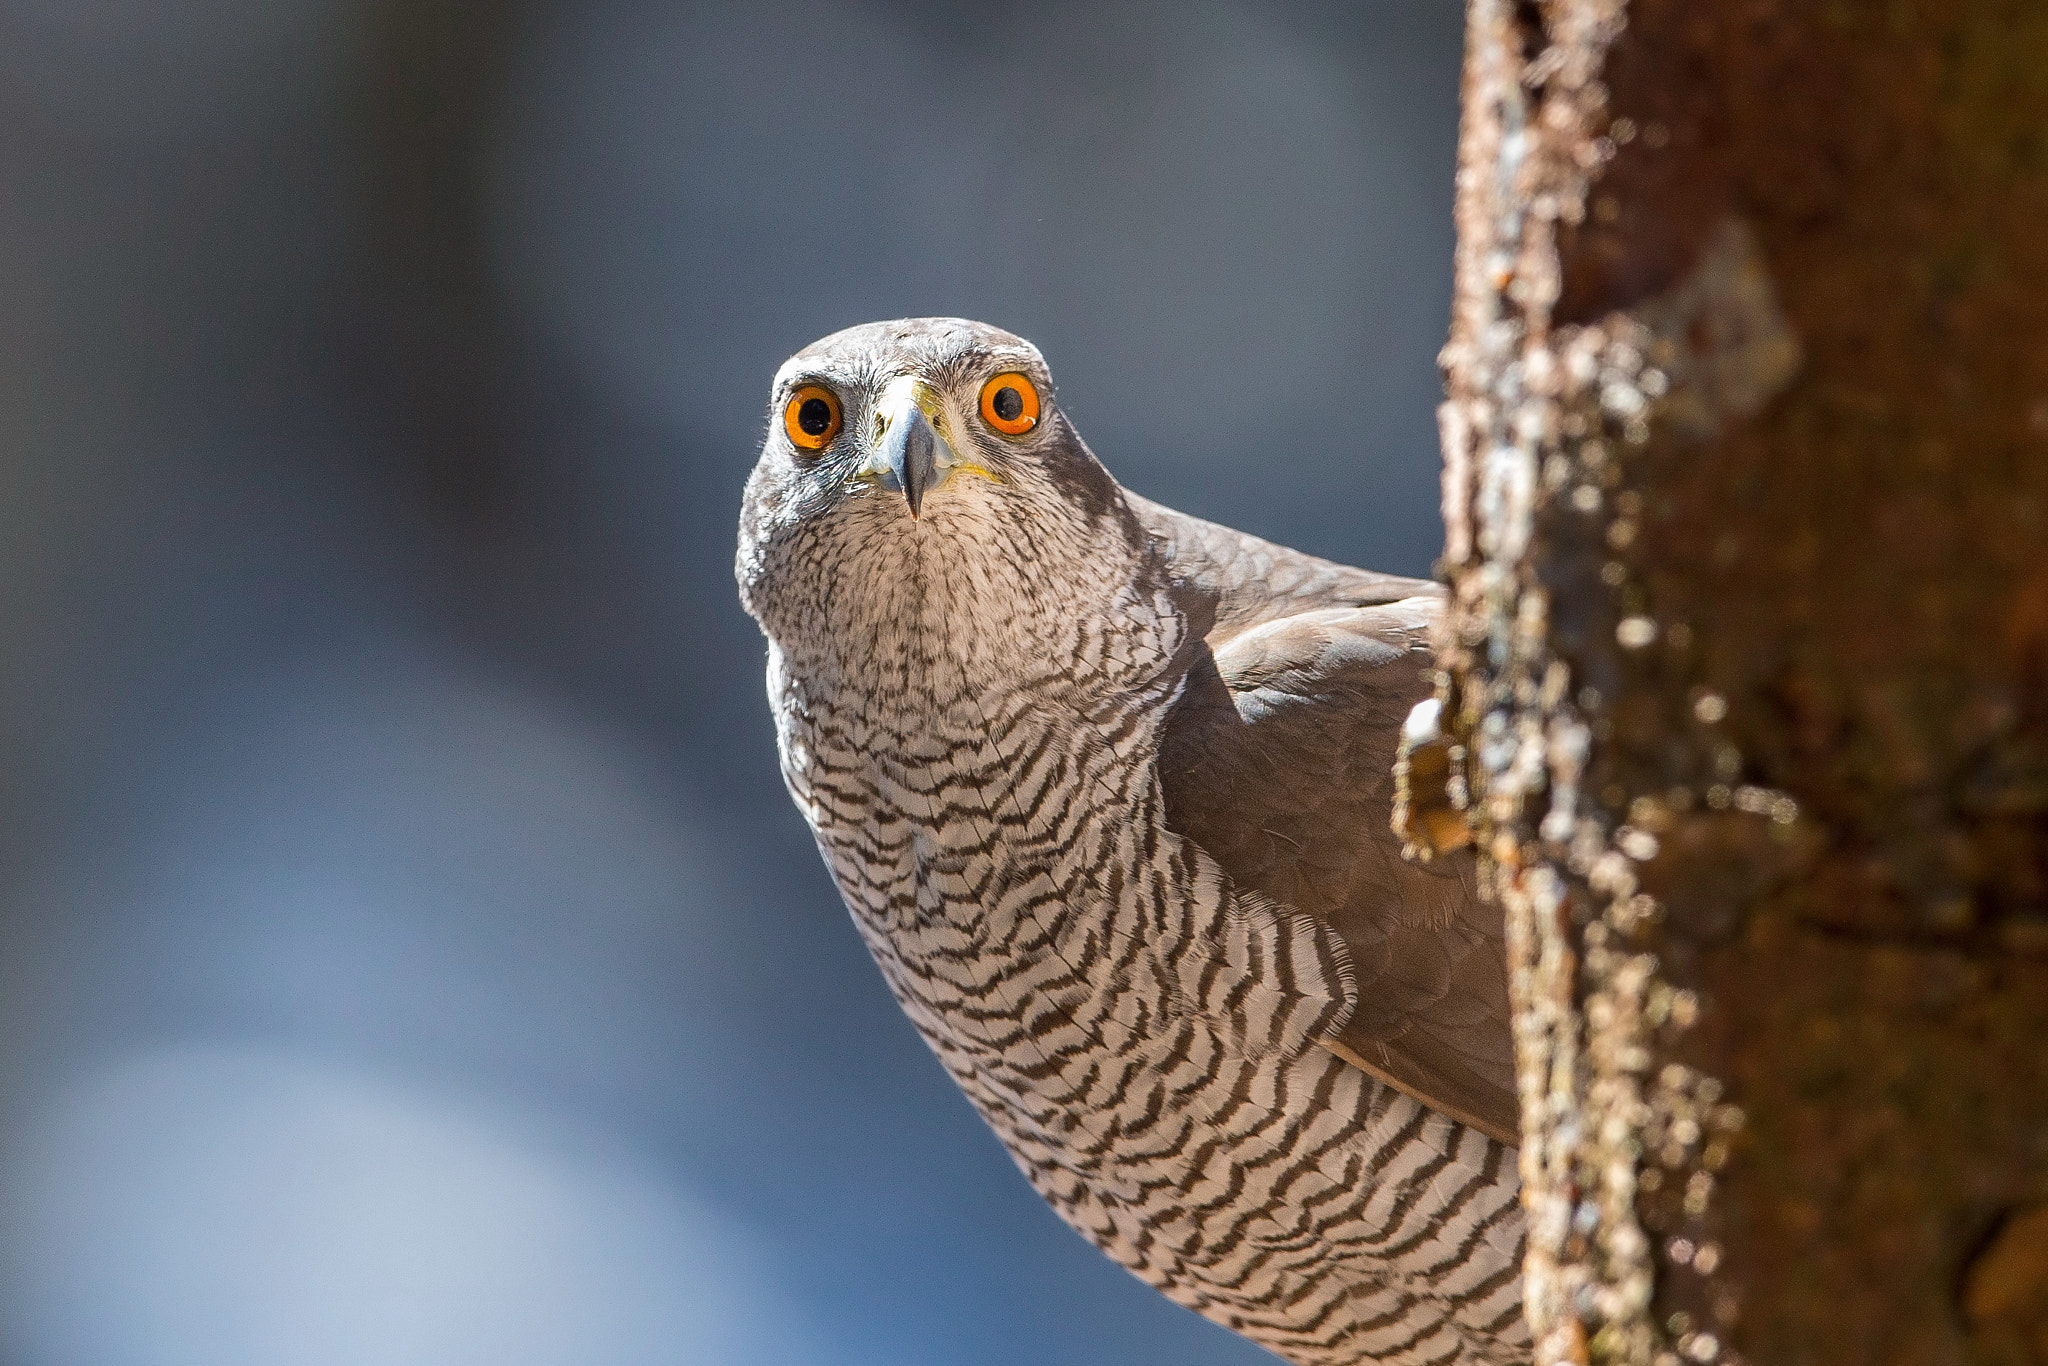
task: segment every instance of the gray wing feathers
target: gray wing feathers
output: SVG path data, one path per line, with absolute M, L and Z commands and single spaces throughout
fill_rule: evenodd
M 1217 596 L 1217 618 L 1208 638 L 1215 649 L 1251 625 L 1314 608 L 1384 604 L 1438 591 L 1430 582 L 1353 568 L 1325 560 L 1165 507 L 1126 491 L 1125 499 L 1147 532 L 1160 544 L 1175 575 Z
M 1310 609 L 1244 621 L 1193 668 L 1163 734 L 1160 767 L 1170 826 L 1203 847 L 1236 882 L 1324 921 L 1349 945 L 1359 990 L 1357 1009 L 1329 1045 L 1340 1055 L 1451 1116 L 1513 1145 L 1519 1130 L 1500 908 L 1479 901 L 1470 853 L 1419 864 L 1404 861 L 1389 826 L 1394 752 L 1404 715 L 1430 691 L 1428 632 L 1440 600 L 1432 585 L 1349 571 L 1360 578 L 1317 582 L 1312 574 L 1263 599 L 1264 611 L 1281 610 L 1286 594 Z M 1317 595 L 1370 592 L 1368 580 L 1409 589 L 1395 601 L 1363 606 L 1310 606 Z M 1266 551 L 1258 544 L 1212 562 L 1243 564 Z M 1231 586 L 1203 583 L 1199 565 L 1190 578 L 1230 601 Z

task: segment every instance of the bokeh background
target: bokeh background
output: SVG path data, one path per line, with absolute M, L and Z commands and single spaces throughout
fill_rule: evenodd
M 946 312 L 986 318 L 1040 342 L 1081 431 L 1128 485 L 1189 510 L 1372 567 L 1425 574 L 1437 549 L 1434 354 L 1446 328 L 1460 15 L 1457 0 L 1109 0 L 1036 6 L 656 0 L 0 0 L 0 1360 L 11 1366 L 635 1366 L 639 1363 L 1231 1363 L 1266 1359 L 1127 1278 L 1044 1211 L 888 1000 L 778 784 L 758 643 L 730 584 L 735 513 L 778 361 L 819 334 L 868 318 Z

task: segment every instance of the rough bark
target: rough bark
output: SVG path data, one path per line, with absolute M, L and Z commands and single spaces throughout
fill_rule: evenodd
M 1470 0 L 1456 317 L 1445 357 L 1445 572 L 1458 604 L 1443 640 L 1451 801 L 1467 805 L 1511 924 L 1531 1235 L 1527 1298 L 1543 1361 L 2048 1362 L 2048 7 L 2035 0 Z

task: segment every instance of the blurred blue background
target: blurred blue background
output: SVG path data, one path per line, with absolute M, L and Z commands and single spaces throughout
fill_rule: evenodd
M 1353 562 L 1424 574 L 1437 550 L 1434 354 L 1446 329 L 1460 6 L 1453 0 L 1256 4 L 1211 0 L 963 7 L 929 1 L 712 5 L 670 0 L 0 0 L 0 1360 L 11 1366 L 633 1366 L 638 1363 L 1227 1363 L 1266 1359 L 1128 1279 L 1042 1208 L 885 996 L 776 777 L 757 638 L 729 574 L 737 505 L 778 361 L 822 333 L 868 318 L 939 312 L 982 317 L 1040 342 L 1081 431 L 1127 484 L 1176 505 Z

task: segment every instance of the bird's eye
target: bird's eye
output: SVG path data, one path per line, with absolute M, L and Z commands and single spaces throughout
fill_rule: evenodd
M 792 443 L 801 450 L 816 451 L 824 449 L 838 433 L 842 424 L 842 408 L 837 396 L 829 389 L 820 385 L 807 385 L 798 389 L 790 398 L 785 408 L 784 419 L 785 430 Z
M 1002 433 L 1021 436 L 1035 428 L 1040 410 L 1039 394 L 1031 381 L 1021 373 L 1009 372 L 992 377 L 983 385 L 980 396 L 980 412 L 985 421 Z

